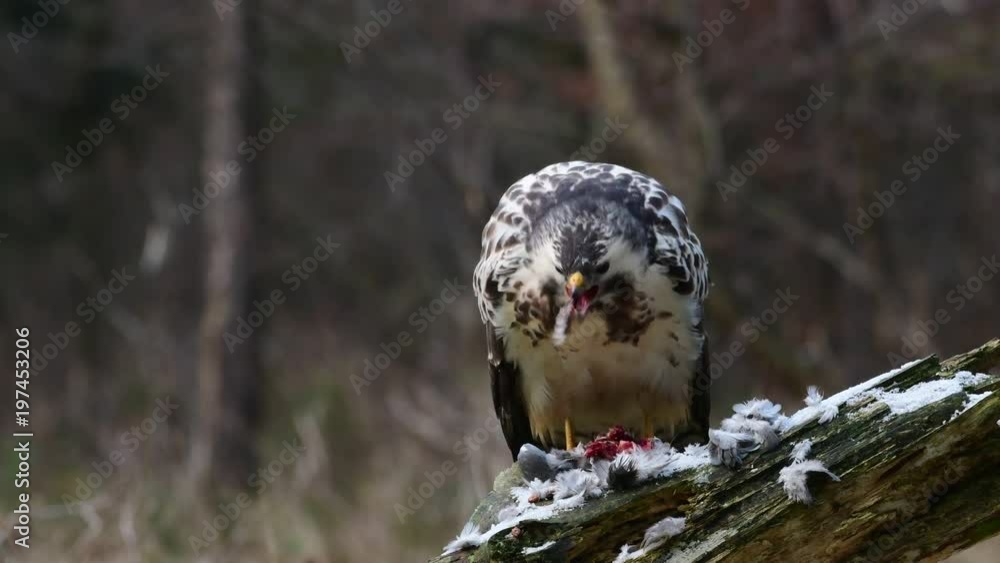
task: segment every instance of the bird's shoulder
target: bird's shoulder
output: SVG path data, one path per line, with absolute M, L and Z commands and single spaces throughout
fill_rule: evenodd
M 643 173 L 616 164 L 570 161 L 550 165 L 517 181 L 507 189 L 483 230 L 481 254 L 474 278 L 474 284 L 484 321 L 488 318 L 488 308 L 485 304 L 499 296 L 499 282 L 526 263 L 532 230 L 551 208 L 579 199 L 588 199 L 619 204 L 636 217 L 649 233 L 651 261 L 675 281 L 679 292 L 703 299 L 708 289 L 707 264 L 698 239 L 690 227 L 684 204 L 659 181 Z
M 677 237 L 688 238 L 693 235 L 688 222 L 685 208 L 681 200 L 659 181 L 643 173 L 616 164 L 569 161 L 550 165 L 517 181 L 506 190 L 484 230 L 482 243 L 484 254 L 501 250 L 513 242 L 509 239 L 523 239 L 552 208 L 580 199 L 618 203 L 651 229 L 658 228 Z

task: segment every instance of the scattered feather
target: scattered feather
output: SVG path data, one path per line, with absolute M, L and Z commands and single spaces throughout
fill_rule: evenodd
M 782 413 L 780 404 L 776 404 L 768 399 L 757 398 L 733 406 L 734 415 L 723 419 L 718 430 L 710 430 L 709 450 L 713 464 L 724 464 L 731 468 L 739 466 L 747 453 L 760 449 L 768 452 L 780 443 L 778 433 L 788 420 Z
M 620 549 L 618 556 L 614 559 L 613 563 L 624 563 L 639 556 L 631 552 L 631 546 L 628 544 L 624 544 Z
M 614 461 L 609 464 L 605 481 L 610 489 L 615 490 L 625 490 L 630 488 L 637 484 L 639 475 L 636 458 L 631 454 L 619 454 Z
M 839 412 L 839 406 L 831 403 L 825 403 L 823 395 L 819 390 L 817 386 L 809 386 L 807 389 L 807 396 L 804 401 L 807 407 L 815 408 L 817 413 L 820 424 L 826 424 L 835 418 Z
M 643 541 L 640 547 L 646 549 L 653 549 L 661 545 L 668 539 L 679 534 L 684 530 L 686 522 L 685 517 L 667 517 L 648 528 L 645 533 Z
M 601 487 L 600 480 L 593 472 L 589 472 L 581 469 L 573 469 L 556 475 L 553 499 L 558 500 L 578 496 L 586 498 L 591 498 L 599 496 L 604 492 Z
M 687 456 L 696 457 L 694 458 L 703 457 L 707 458 L 709 454 L 709 449 L 708 445 L 698 444 L 691 444 L 686 446 L 683 453 Z
M 752 435 L 755 442 L 763 447 L 765 451 L 769 450 L 778 444 L 780 440 L 777 435 L 770 421 L 761 419 L 751 418 L 746 418 L 741 415 L 736 416 L 724 419 L 720 424 L 721 430 L 735 434 L 748 434 Z
M 808 488 L 807 481 L 808 473 L 813 472 L 826 473 L 833 481 L 840 481 L 839 477 L 829 471 L 821 461 L 813 459 L 794 463 L 784 468 L 780 471 L 778 480 L 790 500 L 807 504 L 812 502 L 813 498 Z
M 539 546 L 535 547 L 527 547 L 523 548 L 522 553 L 524 555 L 531 555 L 545 550 L 555 545 L 557 543 L 553 540 L 554 541 L 549 541 Z
M 745 433 L 735 433 L 728 431 L 714 429 L 709 431 L 710 446 L 715 445 L 722 449 L 728 450 L 736 448 L 741 442 L 749 442 L 753 440 L 753 436 Z
M 609 478 L 609 471 L 612 461 L 601 459 L 590 460 L 590 464 L 589 470 L 593 472 L 598 478 L 602 488 L 612 488 L 608 486 Z
M 648 450 L 640 449 L 635 449 L 628 453 L 631 458 L 635 460 L 638 481 L 641 482 L 652 478 L 663 477 L 667 476 L 668 467 L 679 453 L 668 444 L 656 441 L 655 446 Z M 669 472 L 671 475 L 674 471 Z
M 574 468 L 580 468 L 586 463 L 586 459 L 584 455 L 584 448 L 579 444 L 573 449 L 568 451 L 564 450 L 551 450 L 546 455 L 547 462 L 556 472 Z
M 805 439 L 794 444 L 792 450 L 791 456 L 794 463 L 801 463 L 805 461 L 811 450 L 813 444 L 811 439 Z
M 686 447 L 683 453 L 679 453 L 675 451 L 668 465 L 658 476 L 661 477 L 666 477 L 678 472 L 711 464 L 709 449 L 707 445 L 694 444 Z
M 527 487 L 516 487 L 510 492 L 516 504 L 499 511 L 499 521 L 488 530 L 480 535 L 478 539 L 480 545 L 502 531 L 511 529 L 526 520 L 545 520 L 565 511 L 577 508 L 585 503 L 584 494 L 555 500 L 550 503 L 538 504 L 531 502 Z M 550 481 L 541 484 L 538 488 L 542 490 L 555 486 L 554 482 Z
M 472 522 L 468 522 L 463 528 L 459 535 L 451 542 L 445 546 L 443 556 L 460 551 L 467 548 L 479 546 L 482 542 L 481 533 L 478 526 Z
M 796 412 L 790 417 L 786 417 L 779 426 L 779 430 L 783 433 L 817 419 L 820 424 L 826 424 L 835 418 L 839 413 L 839 403 L 832 400 L 824 400 L 823 395 L 816 386 L 809 386 L 807 390 L 807 395 L 804 400 L 806 407 Z
M 738 414 L 748 418 L 754 418 L 766 420 L 773 420 L 781 415 L 781 404 L 775 404 L 771 401 L 767 399 L 760 399 L 756 398 L 746 402 L 738 404 L 733 406 L 733 411 Z
M 660 547 L 668 539 L 679 534 L 683 531 L 685 524 L 685 518 L 671 517 L 667 517 L 652 526 L 646 530 L 643 540 L 638 549 L 632 551 L 631 545 L 627 544 L 621 547 L 618 555 L 613 563 L 624 563 L 631 560 L 637 559 Z
M 584 505 L 587 497 L 585 493 L 581 493 L 574 496 L 556 500 L 553 504 L 553 506 L 558 507 L 559 511 L 563 511 L 579 507 Z
M 547 499 L 553 496 L 557 487 L 556 483 L 551 480 L 542 481 L 538 479 L 534 479 L 530 481 L 526 481 L 524 487 L 515 487 L 511 489 L 511 494 L 514 498 L 518 506 L 527 506 L 538 501 Z
M 735 433 L 723 430 L 711 429 L 709 433 L 709 443 L 710 461 L 713 466 L 723 464 L 731 468 L 738 467 L 742 462 L 742 458 L 748 453 L 757 447 L 753 434 Z
M 819 424 L 826 424 L 835 418 L 839 413 L 839 406 L 824 404 L 816 406 L 819 411 Z
M 521 513 L 522 509 L 517 505 L 511 505 L 503 508 L 498 512 L 497 517 L 498 521 L 503 521 L 512 520 L 518 517 Z
M 807 395 L 804 401 L 807 406 L 816 406 L 823 401 L 823 397 L 822 393 L 817 386 L 809 386 L 807 389 Z

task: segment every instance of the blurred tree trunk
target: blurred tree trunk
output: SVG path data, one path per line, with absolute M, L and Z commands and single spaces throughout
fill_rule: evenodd
M 227 343 L 223 335 L 236 333 L 237 319 L 247 317 L 252 301 L 253 195 L 253 172 L 238 155 L 238 147 L 247 138 L 255 88 L 253 52 L 248 42 L 253 38 L 254 2 L 245 1 L 231 10 L 218 13 L 207 27 L 205 80 L 204 153 L 202 164 L 202 181 L 210 200 L 202 214 L 205 256 L 203 309 L 199 330 L 198 387 L 198 413 L 193 434 L 193 445 L 190 467 L 194 484 L 203 486 L 208 478 L 225 485 L 240 486 L 255 465 L 256 457 L 253 445 L 258 409 L 258 367 L 255 345 Z M 210 184 L 220 185 L 216 197 L 209 196 L 216 191 Z
M 710 164 L 718 158 L 718 130 L 701 94 L 697 65 L 690 65 L 684 72 L 674 71 L 663 77 L 669 90 L 672 106 L 669 117 L 670 127 L 644 109 L 616 37 L 614 11 L 600 1 L 584 2 L 579 9 L 583 33 L 583 39 L 597 83 L 603 109 L 610 116 L 620 118 L 631 127 L 624 139 L 638 159 L 645 171 L 665 184 L 684 201 L 690 217 L 701 216 Z M 664 8 L 667 22 L 676 33 L 675 46 L 680 50 L 682 33 L 697 16 L 695 5 L 671 4 Z

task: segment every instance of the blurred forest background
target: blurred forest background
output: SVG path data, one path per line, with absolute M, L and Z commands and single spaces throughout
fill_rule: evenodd
M 707 325 L 718 351 L 742 342 L 744 355 L 715 358 L 714 419 L 736 401 L 763 394 L 797 409 L 810 383 L 830 391 L 891 368 L 892 358 L 965 351 L 1000 333 L 1000 278 L 987 282 L 980 267 L 1000 250 L 1000 3 L 986 0 L 717 0 L 694 2 L 572 0 L 485 2 L 206 0 L 6 0 L 0 22 L 9 44 L 0 49 L 0 179 L 5 198 L 0 210 L 0 321 L 4 366 L 12 365 L 15 327 L 30 326 L 32 346 L 32 549 L 11 546 L 14 495 L 6 476 L 0 491 L 0 560 L 15 562 L 386 562 L 426 560 L 452 537 L 510 457 L 493 421 L 481 328 L 470 285 L 483 224 L 507 185 L 551 162 L 592 157 L 649 172 L 683 198 L 712 263 Z M 799 298 L 763 330 L 748 329 L 786 288 Z M 741 186 L 733 176 L 771 137 L 778 145 Z M 13 429 L 13 379 L 4 377 L 3 428 Z M 16 469 L 9 430 L 0 439 L 4 476 Z M 960 137 L 939 154 L 925 153 L 948 126 Z M 881 214 L 876 205 L 898 178 L 907 187 Z M 1000 549 L 995 544 L 957 557 L 955 561 L 987 561 Z M 914 156 L 935 158 L 913 179 Z

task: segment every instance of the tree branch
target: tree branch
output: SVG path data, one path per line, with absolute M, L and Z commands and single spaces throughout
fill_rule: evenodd
M 519 522 L 515 535 L 504 529 L 478 547 L 434 559 L 435 563 L 502 561 L 506 562 L 613 561 L 623 544 L 639 544 L 648 528 L 669 515 L 687 519 L 682 532 L 634 561 L 893 561 L 904 560 L 937 561 L 1000 532 L 1000 392 L 1000 377 L 991 376 L 910 412 L 892 411 L 881 395 L 866 393 L 840 406 L 839 415 L 826 425 L 813 421 L 788 432 L 775 450 L 752 455 L 740 470 L 704 466 L 624 492 L 613 492 L 547 519 Z M 973 351 L 940 363 L 936 357 L 926 358 L 871 386 L 874 391 L 899 392 L 941 385 L 960 371 L 984 372 L 1000 366 L 1000 340 L 994 340 Z M 791 501 L 778 480 L 780 471 L 789 466 L 792 444 L 808 438 L 813 442 L 810 458 L 821 460 L 841 481 L 811 476 L 808 485 L 815 499 L 812 505 Z M 511 487 L 521 485 L 521 471 L 516 465 L 498 476 L 495 488 L 470 518 L 484 530 L 496 522 L 498 510 L 507 503 Z M 982 400 L 963 412 L 973 394 Z M 543 545 L 548 547 L 525 555 L 524 549 Z

